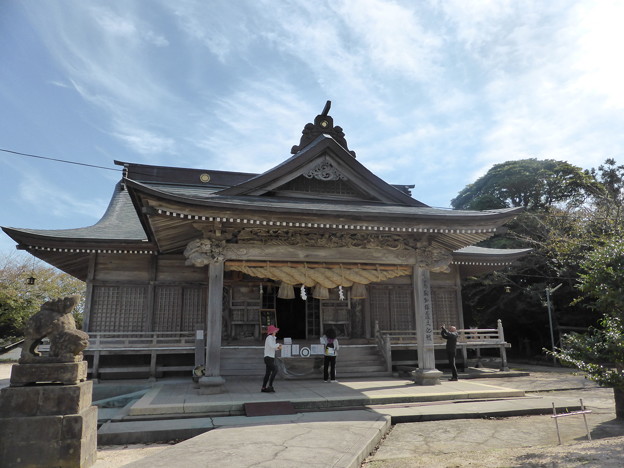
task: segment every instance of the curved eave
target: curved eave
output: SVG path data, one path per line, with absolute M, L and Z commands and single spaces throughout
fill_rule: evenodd
M 354 202 L 308 200 L 304 199 L 289 199 L 274 197 L 232 196 L 223 196 L 216 193 L 208 193 L 204 196 L 187 196 L 183 194 L 156 188 L 129 179 L 125 179 L 126 186 L 139 194 L 143 194 L 166 202 L 170 202 L 181 205 L 181 209 L 193 206 L 228 210 L 270 213 L 288 213 L 302 215 L 308 214 L 336 216 L 336 217 L 368 220 L 372 219 L 402 221 L 406 220 L 452 222 L 466 222 L 472 225 L 493 223 L 498 225 L 512 218 L 522 211 L 523 207 L 481 211 L 471 211 L 449 210 L 420 206 L 389 205 Z
M 453 264 L 458 266 L 461 277 L 478 276 L 511 266 L 514 262 L 530 253 L 533 249 L 493 249 L 474 246 L 469 246 L 453 252 Z
M 87 275 L 89 258 L 93 253 L 109 253 L 148 254 L 155 251 L 155 247 L 147 238 L 128 194 L 121 185 L 117 184 L 107 210 L 102 217 L 96 224 L 84 228 L 48 230 L 2 227 L 3 231 L 17 243 L 17 248 L 27 251 L 57 268 L 77 278 L 85 280 Z
M 143 213 L 142 222 L 161 251 L 170 252 L 182 249 L 188 242 L 198 236 L 197 224 L 217 222 L 226 225 L 244 228 L 254 227 L 274 229 L 284 228 L 329 229 L 334 231 L 369 232 L 380 234 L 395 234 L 427 238 L 434 244 L 451 251 L 483 241 L 496 233 L 501 226 L 521 209 L 510 209 L 487 212 L 461 212 L 420 207 L 358 205 L 354 204 L 294 202 L 263 197 L 239 197 L 233 202 L 231 197 L 210 196 L 194 197 L 155 188 L 127 179 L 126 185 L 137 207 Z

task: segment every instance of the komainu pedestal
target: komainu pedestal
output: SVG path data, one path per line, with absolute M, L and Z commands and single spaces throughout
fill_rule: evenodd
M 19 363 L 12 367 L 10 387 L 0 390 L 0 467 L 5 468 L 40 468 L 49 467 L 72 468 L 85 468 L 93 465 L 97 458 L 97 407 L 92 405 L 92 382 L 87 380 L 87 362 L 83 360 L 82 352 L 88 344 L 88 334 L 76 329 L 71 312 L 80 299 L 76 295 L 44 303 L 40 311 L 31 317 L 26 325 L 24 343 Z M 50 351 L 46 356 L 38 352 L 38 347 L 44 337 L 50 340 Z
M 0 395 L 0 465 L 5 468 L 38 467 L 91 467 L 97 459 L 97 407 L 92 405 L 92 381 L 83 381 L 73 384 L 41 384 L 13 386 L 2 389 Z M 24 377 L 24 372 L 19 363 L 13 366 L 13 373 L 18 369 L 21 381 Z

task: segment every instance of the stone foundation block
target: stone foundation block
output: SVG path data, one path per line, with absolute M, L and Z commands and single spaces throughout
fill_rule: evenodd
M 97 407 L 92 406 L 80 414 L 68 415 L 4 418 L 0 418 L 0 465 L 4 468 L 32 468 L 59 467 L 84 468 L 93 465 L 97 458 Z
M 97 407 L 91 405 L 92 399 L 92 382 L 87 381 L 72 385 L 51 384 L 26 386 L 14 386 L 2 389 L 0 395 L 0 467 L 5 468 L 40 468 L 49 467 L 72 468 L 86 468 L 93 465 L 97 459 Z
M 78 414 L 90 407 L 92 402 L 92 394 L 93 384 L 90 380 L 74 385 L 38 385 L 22 387 L 5 387 L 0 392 L 0 417 L 21 417 L 56 415 Z
M 59 383 L 67 385 L 76 384 L 87 380 L 87 373 L 88 365 L 86 361 L 80 361 L 78 362 L 61 363 L 23 364 L 17 364 L 12 366 L 10 382 L 10 386 L 19 386 L 30 385 L 38 383 Z

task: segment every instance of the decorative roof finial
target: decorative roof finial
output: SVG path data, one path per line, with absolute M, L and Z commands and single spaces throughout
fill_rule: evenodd
M 295 154 L 304 148 L 320 135 L 322 134 L 326 134 L 330 136 L 338 143 L 342 146 L 355 158 L 356 156 L 355 152 L 348 149 L 348 147 L 343 129 L 339 126 L 334 126 L 332 117 L 328 115 L 331 105 L 331 101 L 328 99 L 321 114 L 317 115 L 313 123 L 306 124 L 302 132 L 302 136 L 299 145 L 292 146 L 291 154 Z
M 329 99 L 326 103 L 326 104 L 321 115 L 322 116 L 327 116 L 329 111 L 331 107 L 331 102 Z

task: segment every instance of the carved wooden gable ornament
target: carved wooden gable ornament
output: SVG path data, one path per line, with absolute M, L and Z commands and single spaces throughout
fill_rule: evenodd
M 328 101 L 322 113 L 316 116 L 314 123 L 305 124 L 299 145 L 292 146 L 292 157 L 268 171 L 238 185 L 220 191 L 215 195 L 244 196 L 274 196 L 299 198 L 304 197 L 319 199 L 348 199 L 357 201 L 376 202 L 408 206 L 427 206 L 376 176 L 356 160 L 354 151 L 349 150 L 342 128 L 333 124 L 333 119 L 328 114 L 331 102 Z

